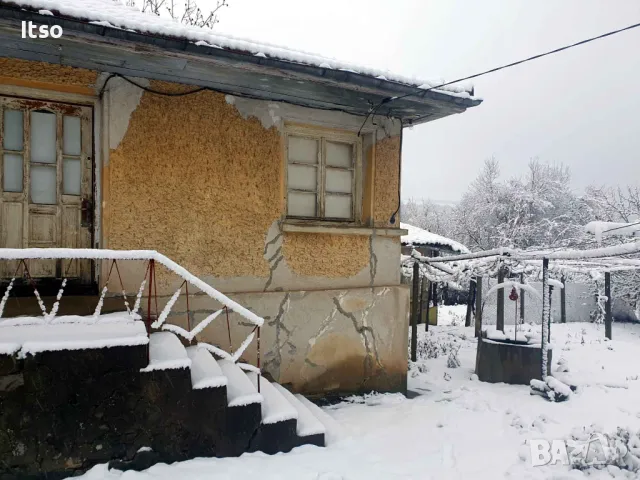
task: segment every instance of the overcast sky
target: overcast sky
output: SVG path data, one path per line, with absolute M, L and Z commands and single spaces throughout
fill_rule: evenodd
M 591 183 L 604 184 L 640 184 L 640 28 L 475 80 L 476 93 L 485 103 L 466 112 L 404 131 L 402 197 L 429 198 L 440 201 L 457 201 L 486 158 L 494 156 L 500 161 L 504 178 L 522 174 L 530 158 L 539 157 L 542 161 L 561 162 L 570 166 L 576 191 Z M 231 6 L 222 12 L 218 31 L 309 51 L 351 62 L 427 79 L 454 79 L 622 27 L 640 22 L 640 0 L 322 0 L 228 0 Z

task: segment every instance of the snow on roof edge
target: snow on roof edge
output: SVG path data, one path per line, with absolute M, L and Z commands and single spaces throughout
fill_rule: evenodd
M 456 241 L 409 224 L 400 222 L 400 228 L 408 230 L 409 234 L 401 236 L 401 245 L 413 245 L 417 246 L 426 245 L 438 245 L 451 248 L 455 252 L 463 254 L 471 252 L 467 247 Z
M 201 46 L 241 51 L 256 55 L 294 63 L 316 66 L 322 68 L 347 71 L 387 81 L 394 82 L 423 89 L 428 89 L 446 83 L 442 80 L 424 80 L 364 66 L 353 65 L 336 59 L 276 45 L 214 32 L 208 29 L 183 25 L 171 19 L 141 12 L 134 7 L 129 7 L 117 1 L 111 0 L 0 0 L 0 4 L 12 5 L 37 12 L 46 11 L 57 17 L 65 17 L 113 28 L 127 30 L 145 34 L 185 39 Z M 455 97 L 481 100 L 471 95 L 473 87 L 468 83 L 440 87 L 433 90 Z

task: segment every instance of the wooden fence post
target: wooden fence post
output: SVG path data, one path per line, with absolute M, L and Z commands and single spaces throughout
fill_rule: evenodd
M 417 358 L 417 325 L 419 308 L 420 278 L 419 262 L 414 260 L 412 284 L 411 321 L 411 360 L 415 362 Z
M 550 308 L 549 287 L 549 273 L 548 271 L 549 259 L 544 257 L 543 262 L 543 280 L 542 284 L 543 296 L 542 321 L 541 357 L 541 378 L 543 382 L 548 375 L 548 362 L 547 345 L 549 333 Z
M 560 296 L 561 304 L 561 323 L 566 323 L 567 319 L 566 314 L 566 279 L 563 275 L 561 279 L 563 286 L 561 290 Z
M 476 276 L 476 307 L 475 330 L 475 337 L 481 337 L 482 319 L 482 276 Z
M 426 276 L 421 279 L 421 293 L 420 298 L 421 298 L 419 322 L 420 323 L 423 321 L 428 324 L 429 302 L 428 288 L 430 288 L 430 283 Z
M 611 286 L 611 272 L 605 272 L 605 295 L 607 298 L 605 306 L 605 335 L 607 339 L 612 340 L 612 309 Z
M 473 294 L 475 290 L 475 284 L 472 278 L 469 283 L 469 287 L 468 294 L 466 314 L 465 323 L 465 327 L 471 327 L 471 319 L 473 299 Z
M 500 331 L 504 331 L 504 288 L 500 288 L 497 292 L 497 308 L 496 325 L 496 329 Z M 501 265 L 498 271 L 498 284 L 504 283 L 504 269 Z
M 524 324 L 525 320 L 525 291 L 524 289 L 520 289 L 520 315 L 521 323 Z M 524 285 L 524 274 L 520 274 L 520 283 Z
M 430 307 L 432 296 L 432 291 L 433 283 L 427 280 L 427 285 L 426 292 L 427 290 L 426 308 L 426 312 L 425 331 L 429 331 L 429 323 Z

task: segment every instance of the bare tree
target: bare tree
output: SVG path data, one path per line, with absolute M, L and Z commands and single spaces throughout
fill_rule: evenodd
M 126 5 L 136 7 L 139 5 L 142 12 L 151 13 L 160 16 L 167 15 L 185 25 L 193 26 L 212 29 L 219 21 L 219 15 L 221 8 L 230 6 L 227 0 L 217 0 L 215 7 L 210 10 L 203 11 L 198 5 L 196 0 L 186 0 L 182 7 L 178 6 L 175 0 L 126 0 Z

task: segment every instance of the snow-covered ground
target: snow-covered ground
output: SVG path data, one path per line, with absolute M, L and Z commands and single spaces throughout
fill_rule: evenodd
M 472 328 L 464 328 L 464 307 L 441 307 L 440 322 L 450 324 L 433 327 L 427 334 L 420 325 L 420 349 L 423 357 L 409 369 L 409 389 L 421 395 L 409 400 L 400 394 L 376 394 L 358 397 L 324 409 L 342 428 L 340 439 L 323 448 L 304 446 L 289 453 L 270 456 L 259 453 L 224 459 L 198 459 L 171 465 L 157 465 L 142 473 L 109 471 L 99 465 L 84 476 L 84 480 L 139 479 L 173 480 L 177 479 L 293 479 L 297 480 L 448 479 L 494 480 L 499 478 L 520 479 L 583 479 L 637 478 L 636 474 L 624 473 L 611 466 L 608 470 L 583 472 L 560 465 L 536 467 L 531 466 L 530 450 L 526 442 L 533 439 L 565 439 L 577 431 L 595 424 L 600 432 L 614 432 L 618 426 L 637 431 L 640 427 L 640 364 L 637 360 L 640 347 L 640 325 L 616 324 L 613 329 L 613 341 L 605 341 L 603 327 L 592 324 L 578 323 L 552 325 L 552 341 L 555 346 L 552 371 L 556 370 L 560 357 L 570 371 L 563 373 L 580 386 L 566 403 L 550 403 L 537 396 L 530 396 L 529 387 L 482 383 L 474 379 L 475 345 Z M 459 347 L 460 368 L 448 368 L 449 352 Z

